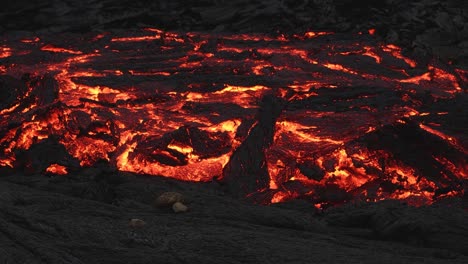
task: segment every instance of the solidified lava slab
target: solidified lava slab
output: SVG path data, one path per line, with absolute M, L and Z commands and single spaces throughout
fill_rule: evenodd
M 391 198 L 402 199 L 414 204 L 426 204 L 447 196 L 463 196 L 466 187 L 467 169 L 466 108 L 466 86 L 468 71 L 434 61 L 430 64 L 418 64 L 418 59 L 406 57 L 396 45 L 378 42 L 370 35 L 335 34 L 326 32 L 309 32 L 303 35 L 275 36 L 244 34 L 239 35 L 169 32 L 149 28 L 138 31 L 80 35 L 68 34 L 57 36 L 11 36 L 1 41 L 0 58 L 0 146 L 0 166 L 23 169 L 27 172 L 45 172 L 61 174 L 107 160 L 121 170 L 193 181 L 221 180 L 237 195 L 250 197 L 258 203 L 278 202 L 294 198 L 308 199 L 318 206 L 356 200 L 374 201 Z

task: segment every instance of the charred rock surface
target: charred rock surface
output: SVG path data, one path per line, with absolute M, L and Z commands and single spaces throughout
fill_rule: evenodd
M 276 120 L 284 107 L 285 103 L 282 99 L 276 98 L 272 95 L 265 95 L 260 103 L 260 107 L 257 119 L 257 123 L 253 126 L 249 134 L 240 146 L 232 154 L 228 163 L 223 170 L 223 180 L 228 186 L 232 194 L 240 198 L 253 193 L 260 189 L 264 189 L 269 187 L 269 175 L 266 158 L 264 151 L 273 143 L 273 139 Z
M 261 206 L 244 203 L 225 194 L 217 183 L 198 183 L 183 182 L 161 177 L 149 177 L 119 172 L 104 162 L 99 165 L 67 176 L 59 176 L 4 174 L 0 178 L 0 235 L 2 243 L 0 259 L 4 262 L 21 263 L 183 263 L 191 262 L 216 263 L 256 263 L 260 262 L 303 263 L 311 260 L 324 263 L 375 263 L 376 257 L 383 263 L 407 262 L 416 263 L 463 263 L 467 262 L 466 228 L 467 212 L 455 207 L 429 207 L 415 208 L 396 202 L 353 205 L 331 209 L 317 214 L 312 205 L 300 201 L 277 204 L 273 206 Z M 178 191 L 190 200 L 188 213 L 176 214 L 167 209 L 153 206 L 154 198 L 167 191 Z M 130 225 L 131 218 L 145 221 L 143 226 Z
M 377 1 L 257 1 L 128 1 L 124 0 L 48 1 L 35 2 L 20 0 L 1 4 L 0 19 L 0 263 L 377 263 L 468 263 L 468 238 L 467 123 L 467 9 L 463 0 Z M 153 207 L 156 197 L 169 191 L 183 194 L 185 205 L 177 207 Z
M 436 1 L 430 0 L 407 1 L 401 0 L 374 1 L 364 0 L 355 1 L 329 0 L 301 1 L 284 1 L 278 0 L 268 1 L 254 0 L 219 1 L 211 0 L 192 2 L 168 0 L 155 2 L 145 1 L 108 0 L 104 1 L 86 0 L 78 4 L 73 1 L 46 1 L 34 3 L 24 0 L 4 4 L 0 14 L 0 31 L 22 31 L 26 30 L 44 33 L 104 31 L 111 29 L 130 29 L 145 26 L 157 27 L 171 30 L 252 33 L 257 32 L 269 33 L 280 32 L 286 34 L 301 33 L 312 29 L 339 32 L 366 32 L 371 29 L 385 42 L 398 43 L 408 51 L 430 59 L 435 56 L 458 65 L 466 65 L 468 33 L 467 22 L 467 7 L 463 0 Z
M 310 32 L 286 37 L 263 34 L 216 34 L 164 31 L 152 28 L 125 32 L 110 32 L 101 34 L 52 36 L 12 36 L 5 40 L 1 71 L 10 74 L 2 77 L 2 91 L 5 95 L 1 111 L 0 166 L 20 169 L 32 173 L 56 172 L 62 174 L 106 159 L 120 170 L 194 181 L 210 181 L 215 178 L 221 179 L 234 196 L 243 197 L 247 195 L 258 203 L 267 204 L 301 197 L 312 201 L 318 206 L 327 206 L 357 200 L 401 199 L 415 205 L 428 204 L 440 198 L 463 196 L 467 156 L 465 114 L 467 73 L 464 69 L 437 61 L 429 63 L 405 56 L 397 45 L 380 43 L 372 34 L 335 34 L 328 32 Z M 41 157 L 41 150 L 49 154 Z

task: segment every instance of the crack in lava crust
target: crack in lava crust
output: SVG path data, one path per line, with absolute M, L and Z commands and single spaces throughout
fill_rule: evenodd
M 425 66 L 403 55 L 401 49 L 395 45 L 378 43 L 372 36 L 364 34 L 352 36 L 320 32 L 309 32 L 303 35 L 273 37 L 261 35 L 212 35 L 201 33 L 176 33 L 150 28 L 125 34 L 110 33 L 84 36 L 68 35 L 4 39 L 0 46 L 0 68 L 3 99 L 0 110 L 0 166 L 25 169 L 32 172 L 66 174 L 71 170 L 92 165 L 102 159 L 108 160 L 121 170 L 163 176 L 192 181 L 209 181 L 215 178 L 237 186 L 237 191 L 261 203 L 277 202 L 295 198 L 309 199 L 318 206 L 357 199 L 372 201 L 391 198 L 404 199 L 414 204 L 427 204 L 443 197 L 463 195 L 467 174 L 465 133 L 450 126 L 458 116 L 450 110 L 450 104 L 464 100 L 467 71 L 436 62 Z M 281 109 L 277 116 L 269 117 L 262 112 L 262 100 L 268 96 L 281 99 Z M 54 146 L 55 152 L 37 161 L 42 146 Z M 244 149 L 253 157 L 237 158 Z

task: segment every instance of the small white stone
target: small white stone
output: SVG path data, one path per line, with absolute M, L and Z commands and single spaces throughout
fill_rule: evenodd
M 173 212 L 174 211 L 176 213 L 182 213 L 188 211 L 188 207 L 182 203 L 181 202 L 177 202 L 172 205 Z

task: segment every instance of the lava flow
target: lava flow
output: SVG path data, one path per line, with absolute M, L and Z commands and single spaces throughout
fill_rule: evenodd
M 175 178 L 190 181 L 222 181 L 234 193 L 264 204 L 298 198 L 309 200 L 318 207 L 355 200 L 375 201 L 385 199 L 400 199 L 416 205 L 428 204 L 448 196 L 460 196 L 464 194 L 468 178 L 466 124 L 466 86 L 468 72 L 435 61 L 431 64 L 423 64 L 404 55 L 398 46 L 376 42 L 372 32 L 353 36 L 320 32 L 308 32 L 303 35 L 284 36 L 207 34 L 203 33 L 175 33 L 149 28 L 125 34 L 109 33 L 97 35 L 32 36 L 27 38 L 13 36 L 0 42 L 0 167 L 35 173 L 65 175 L 104 160 L 113 164 L 120 170 Z

